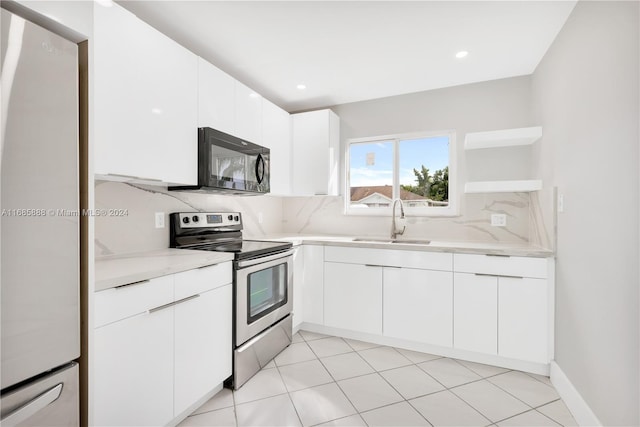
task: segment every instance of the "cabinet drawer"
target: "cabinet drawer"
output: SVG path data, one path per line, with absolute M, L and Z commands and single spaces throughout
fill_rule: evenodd
M 174 299 L 173 291 L 174 275 L 170 275 L 135 283 L 98 292 L 95 294 L 94 309 L 95 316 L 94 323 L 95 328 L 144 312 L 156 307 L 172 302 Z
M 411 251 L 388 249 L 378 249 L 356 248 L 327 246 L 325 249 L 325 261 L 329 261 L 345 263 L 362 264 L 396 267 L 450 271 L 452 270 L 452 254 L 448 253 L 415 251 Z
M 548 274 L 548 260 L 545 258 L 533 258 L 509 256 L 498 256 L 467 254 L 453 254 L 454 272 L 475 273 L 503 276 L 510 276 L 540 278 L 546 278 Z
M 204 267 L 179 273 L 175 275 L 175 299 L 177 300 L 226 285 L 232 283 L 232 272 L 231 261 Z

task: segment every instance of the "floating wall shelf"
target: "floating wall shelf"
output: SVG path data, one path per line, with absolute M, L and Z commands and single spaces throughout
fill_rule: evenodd
M 542 127 L 530 127 L 526 128 L 522 128 L 482 132 L 467 133 L 465 137 L 465 150 L 519 146 L 532 144 L 542 136 Z
M 465 193 L 487 193 L 510 192 L 528 192 L 537 191 L 542 189 L 542 180 L 509 180 L 507 181 L 493 181 L 469 182 L 465 184 Z

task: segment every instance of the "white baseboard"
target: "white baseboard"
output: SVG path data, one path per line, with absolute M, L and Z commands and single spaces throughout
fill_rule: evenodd
M 603 425 L 580 394 L 575 388 L 569 379 L 555 361 L 552 361 L 550 365 L 550 379 L 552 383 L 575 419 L 579 426 L 601 426 Z

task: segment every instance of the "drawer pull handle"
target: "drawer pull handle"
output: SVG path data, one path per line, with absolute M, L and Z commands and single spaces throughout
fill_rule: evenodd
M 126 284 L 117 286 L 116 285 L 115 289 L 120 289 L 131 286 L 144 284 L 150 282 L 150 280 L 141 280 L 143 281 L 139 281 Z
M 365 267 L 386 267 L 382 265 L 370 264 L 365 264 Z
M 156 307 L 149 310 L 148 311 L 149 314 L 166 309 L 167 308 L 174 306 L 193 299 L 200 297 L 200 294 L 196 294 L 189 297 L 184 298 L 180 300 Z
M 494 257 L 510 258 L 511 257 L 510 255 L 500 254 L 485 254 L 485 256 Z
M 517 276 L 505 275 L 491 274 L 477 273 L 473 273 L 477 276 L 493 277 L 502 278 L 522 279 L 525 278 L 522 276 Z

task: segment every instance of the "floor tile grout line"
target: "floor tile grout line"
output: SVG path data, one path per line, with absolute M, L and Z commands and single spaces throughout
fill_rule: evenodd
M 541 412 L 535 408 L 534 407 L 534 411 L 535 411 L 543 416 L 544 416 L 549 419 L 556 423 L 560 426 L 562 426 L 564 427 L 564 424 L 548 415 Z
M 461 396 L 456 393 L 452 390 L 449 390 L 453 393 L 459 398 L 481 414 L 493 423 L 496 423 L 504 420 L 505 419 L 495 421 L 482 412 L 480 411 L 468 402 Z M 519 414 L 527 412 L 533 408 L 529 405 L 519 399 L 515 398 L 525 404 L 528 408 L 527 410 L 518 414 L 505 418 L 506 419 L 510 418 Z M 487 381 L 488 383 L 493 385 L 495 386 L 496 385 Z
M 412 404 L 410 400 L 407 400 L 407 403 L 417 412 L 426 420 L 429 425 L 433 427 L 434 425 L 421 411 Z
M 488 381 L 492 384 L 505 392 L 520 401 L 535 410 L 535 406 L 526 402 L 503 387 L 502 387 L 498 384 L 492 383 L 494 382 Z M 537 406 L 541 406 L 552 402 L 552 401 L 541 404 Z M 554 399 L 553 401 L 557 400 L 558 399 Z M 557 395 L 557 390 L 556 393 Z
M 508 420 L 527 413 L 532 412 L 538 412 L 534 409 L 532 408 L 528 410 L 499 420 L 492 422 L 495 424 Z M 551 420 L 558 424 L 555 420 Z
M 291 396 L 291 393 L 288 388 L 286 382 L 285 382 L 279 367 L 276 364 L 274 359 L 274 365 L 275 365 L 281 380 L 285 387 L 286 393 L 293 407 L 299 422 L 301 426 L 304 426 L 304 423 L 303 423 L 297 408 L 295 405 Z

